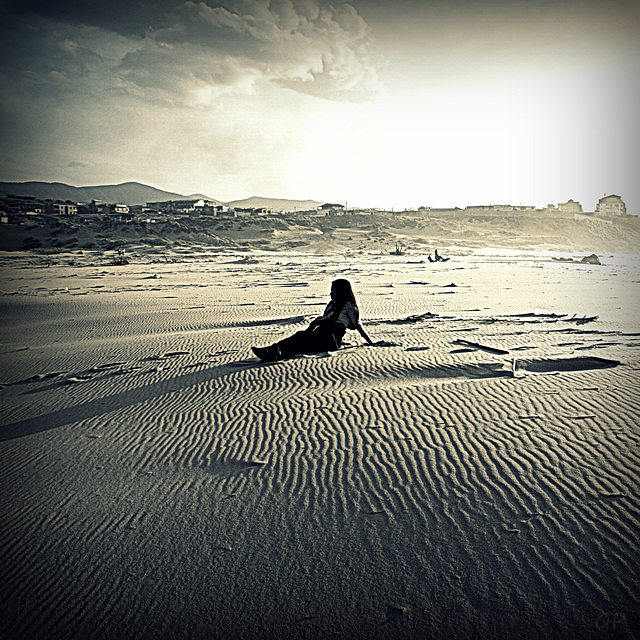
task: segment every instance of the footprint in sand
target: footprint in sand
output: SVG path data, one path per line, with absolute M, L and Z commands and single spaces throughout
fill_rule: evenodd
M 94 376 L 88 375 L 85 376 L 76 376 L 67 378 L 65 382 L 67 383 L 74 384 L 84 382 L 91 379 Z
M 67 371 L 59 371 L 55 372 L 51 372 L 42 374 L 37 374 L 28 379 L 28 381 L 38 381 L 51 378 L 58 377 L 65 374 L 70 373 Z
M 123 366 L 127 364 L 127 362 L 114 362 L 112 363 L 106 363 L 95 368 L 98 370 L 104 370 L 117 367 Z
M 399 605 L 387 605 L 386 610 L 386 615 L 385 619 L 382 623 L 383 625 L 388 624 L 392 624 L 394 625 L 401 621 L 401 620 L 408 612 L 408 607 Z

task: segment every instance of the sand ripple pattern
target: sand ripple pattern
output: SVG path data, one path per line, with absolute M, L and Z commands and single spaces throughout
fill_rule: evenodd
M 10 638 L 132 637 L 293 638 L 319 637 L 380 638 L 561 638 L 634 637 L 639 628 L 640 437 L 638 340 L 613 326 L 589 324 L 590 333 L 566 320 L 511 318 L 460 311 L 453 316 L 409 317 L 425 310 L 412 298 L 381 305 L 376 280 L 368 280 L 362 306 L 372 311 L 371 333 L 397 346 L 367 347 L 350 334 L 348 346 L 337 352 L 266 364 L 252 357 L 249 348 L 305 326 L 293 308 L 306 296 L 321 296 L 324 279 L 307 272 L 306 287 L 287 287 L 279 280 L 283 306 L 261 304 L 256 289 L 277 301 L 276 285 L 246 287 L 245 306 L 233 306 L 215 286 L 198 293 L 209 311 L 186 309 L 173 320 L 151 313 L 157 290 L 124 303 L 113 317 L 97 295 L 33 318 L 34 341 L 12 342 L 36 307 L 16 299 L 3 340 L 5 347 L 0 476 L 3 506 L 0 533 L 3 567 L 0 596 L 6 610 L 3 633 Z M 455 342 L 460 339 L 509 352 L 502 355 Z M 67 315 L 78 320 L 78 333 L 69 328 Z

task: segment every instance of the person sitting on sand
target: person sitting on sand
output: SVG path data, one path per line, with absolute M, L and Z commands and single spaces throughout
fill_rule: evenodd
M 350 282 L 345 279 L 339 279 L 332 282 L 331 289 L 331 300 L 325 310 L 323 315 L 313 320 L 306 329 L 266 347 L 252 347 L 253 353 L 263 361 L 278 361 L 299 355 L 338 350 L 341 345 L 343 337 L 347 329 L 357 330 L 370 346 L 374 343 L 361 325 L 359 319 L 359 310 Z
M 447 261 L 449 260 L 448 256 L 446 259 L 439 254 L 437 249 L 436 248 L 434 254 L 434 258 L 432 258 L 429 254 L 428 259 L 431 262 L 442 262 Z

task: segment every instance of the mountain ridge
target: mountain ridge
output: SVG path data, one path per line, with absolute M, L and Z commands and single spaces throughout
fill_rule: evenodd
M 301 200 L 270 198 L 258 196 L 226 202 L 201 194 L 186 195 L 166 191 L 134 181 L 111 185 L 101 185 L 77 187 L 59 182 L 29 181 L 25 182 L 0 182 L 0 196 L 9 194 L 21 197 L 33 197 L 39 200 L 56 200 L 88 203 L 95 199 L 110 204 L 122 203 L 131 206 L 170 200 L 204 199 L 213 201 L 216 205 L 226 205 L 232 207 L 257 208 L 271 208 L 278 212 L 301 211 L 315 208 L 325 203 L 313 200 Z
M 59 182 L 27 181 L 29 182 L 0 182 L 0 195 L 9 194 L 24 197 L 32 197 L 43 200 L 57 200 L 77 202 L 90 202 L 95 199 L 111 204 L 122 203 L 130 206 L 139 205 L 144 205 L 148 202 L 181 199 L 202 199 L 213 200 L 218 204 L 222 204 L 222 202 L 201 194 L 185 195 L 166 191 L 147 185 L 133 181 L 112 185 L 100 185 L 77 187 Z
M 262 197 L 263 196 L 253 196 L 245 199 L 231 201 L 226 203 L 229 207 L 246 208 L 270 208 L 277 212 L 289 212 L 302 211 L 314 209 L 323 204 L 325 201 L 283 199 Z

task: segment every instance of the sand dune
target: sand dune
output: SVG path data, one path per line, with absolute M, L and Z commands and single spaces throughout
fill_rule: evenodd
M 271 254 L 256 252 L 246 265 L 242 255 L 219 254 L 158 264 L 142 260 L 124 267 L 44 267 L 6 260 L 2 276 L 1 454 L 3 638 L 632 638 L 640 633 L 639 468 L 640 277 L 634 257 L 610 255 L 601 266 L 554 263 L 548 254 L 484 251 L 457 256 L 445 265 L 420 262 L 424 256 Z M 298 329 L 323 309 L 332 278 L 352 279 L 367 331 L 390 346 L 368 347 L 354 332 L 340 351 L 273 363 L 258 362 L 250 350 Z

